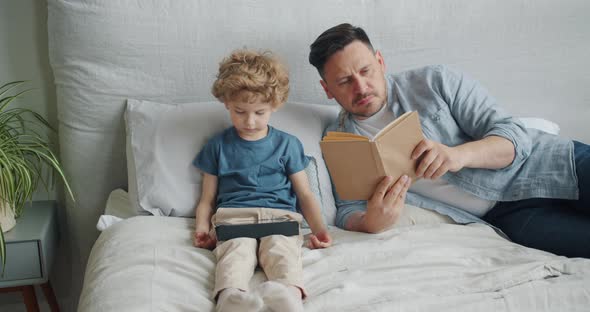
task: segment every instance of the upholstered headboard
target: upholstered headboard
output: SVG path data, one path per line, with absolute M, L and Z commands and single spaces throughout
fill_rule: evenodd
M 257 1 L 137 0 L 48 0 L 49 53 L 57 90 L 61 155 L 77 199 L 76 203 L 67 202 L 68 235 L 75 249 L 74 272 L 80 273 L 98 232 L 94 228 L 110 190 L 127 185 L 123 113 L 126 98 L 180 102 L 213 100 L 209 90 L 221 57 L 237 47 L 272 49 L 287 62 L 290 68 L 292 85 L 290 101 L 329 104 L 318 82 L 319 77 L 307 60 L 309 44 L 324 30 L 343 21 L 363 26 L 370 36 L 375 47 L 383 53 L 388 71 L 394 72 L 429 64 L 446 64 L 466 72 L 483 83 L 507 109 L 516 115 L 542 117 L 560 123 L 563 135 L 590 142 L 590 130 L 587 124 L 590 114 L 590 26 L 590 7 L 587 1 L 517 0 L 506 1 L 352 0 L 263 0 Z

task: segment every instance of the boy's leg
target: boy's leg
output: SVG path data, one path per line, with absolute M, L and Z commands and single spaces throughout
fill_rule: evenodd
M 264 271 L 268 279 L 274 281 L 287 285 L 299 287 L 304 298 L 305 296 L 305 291 L 303 287 L 302 261 L 301 248 L 303 241 L 303 237 L 301 233 L 298 235 L 293 236 L 275 235 L 267 236 L 260 239 L 258 254 L 259 264 Z M 268 220 L 282 220 L 286 219 L 301 223 L 302 219 L 301 214 L 279 209 L 260 209 L 261 217 Z
M 235 288 L 244 291 L 248 289 L 249 282 L 257 265 L 257 243 L 256 239 L 250 238 L 237 238 L 226 241 L 218 241 L 217 246 L 213 252 L 217 259 L 215 278 L 215 287 L 213 293 L 215 299 L 221 290 L 228 288 Z M 247 208 L 219 208 L 211 220 L 213 227 L 213 233 L 216 225 L 223 224 L 238 224 L 251 221 Z
M 292 285 L 300 288 L 304 295 L 303 280 L 301 250 L 302 240 L 301 235 L 295 236 L 272 235 L 261 238 L 258 253 L 258 257 L 260 265 L 269 280 L 275 281 L 287 285 Z
M 260 285 L 258 289 L 266 305 L 271 311 L 302 312 L 303 308 L 302 300 L 306 295 L 303 286 L 303 278 L 301 254 L 302 235 L 294 236 L 272 235 L 260 238 L 259 255 L 259 262 L 265 273 L 269 281 Z
M 244 291 L 248 290 L 248 284 L 253 274 L 257 264 L 256 253 L 257 243 L 256 239 L 250 238 L 235 238 L 218 244 L 214 251 L 217 261 L 215 276 L 215 287 L 213 293 L 215 299 L 220 291 L 227 288 L 236 288 Z

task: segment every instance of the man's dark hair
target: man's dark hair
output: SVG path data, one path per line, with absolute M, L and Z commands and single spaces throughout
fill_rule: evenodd
M 348 23 L 343 23 L 327 30 L 320 35 L 310 46 L 309 62 L 317 69 L 321 77 L 324 78 L 324 65 L 331 56 L 345 47 L 354 41 L 358 40 L 365 44 L 370 50 L 374 52 L 374 50 L 368 37 L 364 30 L 362 28 L 354 26 Z

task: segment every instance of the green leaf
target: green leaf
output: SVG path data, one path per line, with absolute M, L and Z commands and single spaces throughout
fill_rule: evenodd
M 0 226 L 0 242 L 1 240 L 0 249 L 0 256 L 2 263 L 2 267 L 1 276 L 4 276 L 5 269 L 6 263 L 6 247 L 5 240 L 1 225 Z
M 52 150 L 52 146 L 45 134 L 47 130 L 54 131 L 49 122 L 38 113 L 30 109 L 22 107 L 10 108 L 11 103 L 33 89 L 19 89 L 28 81 L 14 81 L 0 85 L 0 199 L 10 204 L 16 216 L 20 216 L 26 203 L 32 200 L 34 192 L 41 186 L 48 190 L 53 185 L 55 175 L 62 181 L 70 197 L 75 201 L 73 193 L 58 159 Z M 0 258 L 4 267 L 6 259 L 6 249 L 4 235 L 0 234 Z

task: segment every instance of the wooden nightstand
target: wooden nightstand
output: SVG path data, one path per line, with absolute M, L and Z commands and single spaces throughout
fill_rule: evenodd
M 35 293 L 34 284 L 40 286 L 52 311 L 60 311 L 52 288 L 48 280 L 57 247 L 58 237 L 57 214 L 57 203 L 53 201 L 36 201 L 24 208 L 22 216 L 17 219 L 17 224 L 11 231 L 4 233 L 6 242 L 6 265 L 4 276 L 0 276 L 0 292 L 21 291 L 28 312 L 40 310 Z M 2 265 L 0 262 L 0 270 Z

